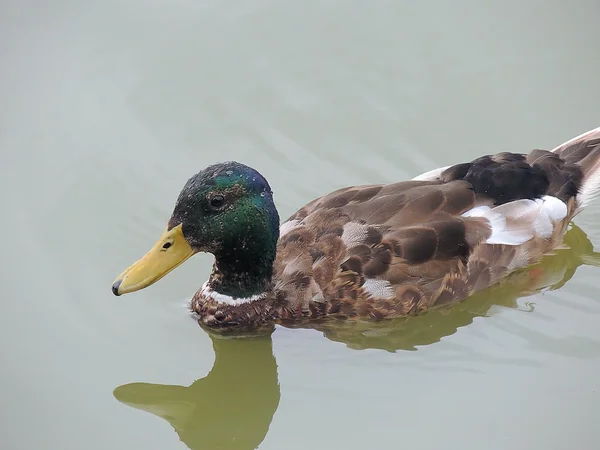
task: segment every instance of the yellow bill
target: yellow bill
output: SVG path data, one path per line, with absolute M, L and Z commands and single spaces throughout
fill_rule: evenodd
M 113 293 L 118 296 L 127 293 L 133 292 L 144 288 L 156 282 L 196 253 L 189 245 L 184 238 L 182 230 L 182 224 L 164 232 L 157 242 L 147 254 L 124 271 L 115 281 L 112 287 Z

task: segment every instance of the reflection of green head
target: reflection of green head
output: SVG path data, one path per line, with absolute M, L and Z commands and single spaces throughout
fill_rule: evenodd
M 210 252 L 215 255 L 218 269 L 224 272 L 225 278 L 242 273 L 248 273 L 248 279 L 239 287 L 235 284 L 212 287 L 223 294 L 238 296 L 247 296 L 264 291 L 266 284 L 270 281 L 279 233 L 279 217 L 273 201 L 271 188 L 265 178 L 254 169 L 236 162 L 228 162 L 210 166 L 190 178 L 181 191 L 168 225 L 169 229 L 181 224 L 184 237 L 187 242 L 194 250 Z
M 147 411 L 169 421 L 182 441 L 191 449 L 255 449 L 263 440 L 267 433 L 273 416 L 278 406 L 280 396 L 276 363 L 272 353 L 271 337 L 235 339 L 226 339 L 211 336 L 215 353 L 215 362 L 212 370 L 206 377 L 195 381 L 190 387 L 141 383 L 134 383 L 117 387 L 113 393 L 119 401 L 135 408 Z

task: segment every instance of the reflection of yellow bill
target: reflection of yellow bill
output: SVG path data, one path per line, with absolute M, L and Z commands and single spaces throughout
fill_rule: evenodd
M 190 246 L 184 238 L 182 230 L 182 224 L 165 231 L 150 251 L 139 260 L 125 270 L 115 281 L 112 287 L 113 292 L 116 296 L 142 289 L 156 282 L 196 253 Z

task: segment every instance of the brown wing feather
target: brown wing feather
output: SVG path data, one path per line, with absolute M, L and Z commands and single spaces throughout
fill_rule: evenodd
M 367 316 L 378 318 L 409 314 L 424 310 L 438 303 L 449 302 L 448 296 L 461 297 L 466 288 L 466 265 L 471 248 L 490 235 L 489 226 L 478 218 L 466 219 L 459 216 L 476 205 L 476 196 L 468 182 L 457 180 L 446 183 L 435 181 L 411 181 L 382 186 L 352 187 L 338 190 L 308 204 L 289 219 L 294 225 L 281 236 L 275 268 L 276 290 L 284 292 L 289 299 L 291 313 L 283 314 L 284 318 L 303 310 L 309 314 L 319 311 L 341 316 Z M 310 256 L 299 261 L 300 252 Z M 316 308 L 313 303 L 325 304 L 327 307 Z M 301 283 L 297 280 L 311 280 Z

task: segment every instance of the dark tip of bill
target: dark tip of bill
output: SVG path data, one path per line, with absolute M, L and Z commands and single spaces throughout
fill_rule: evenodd
M 117 280 L 112 286 L 112 291 L 115 296 L 119 296 L 120 294 L 118 291 L 119 288 L 122 281 L 123 280 Z

